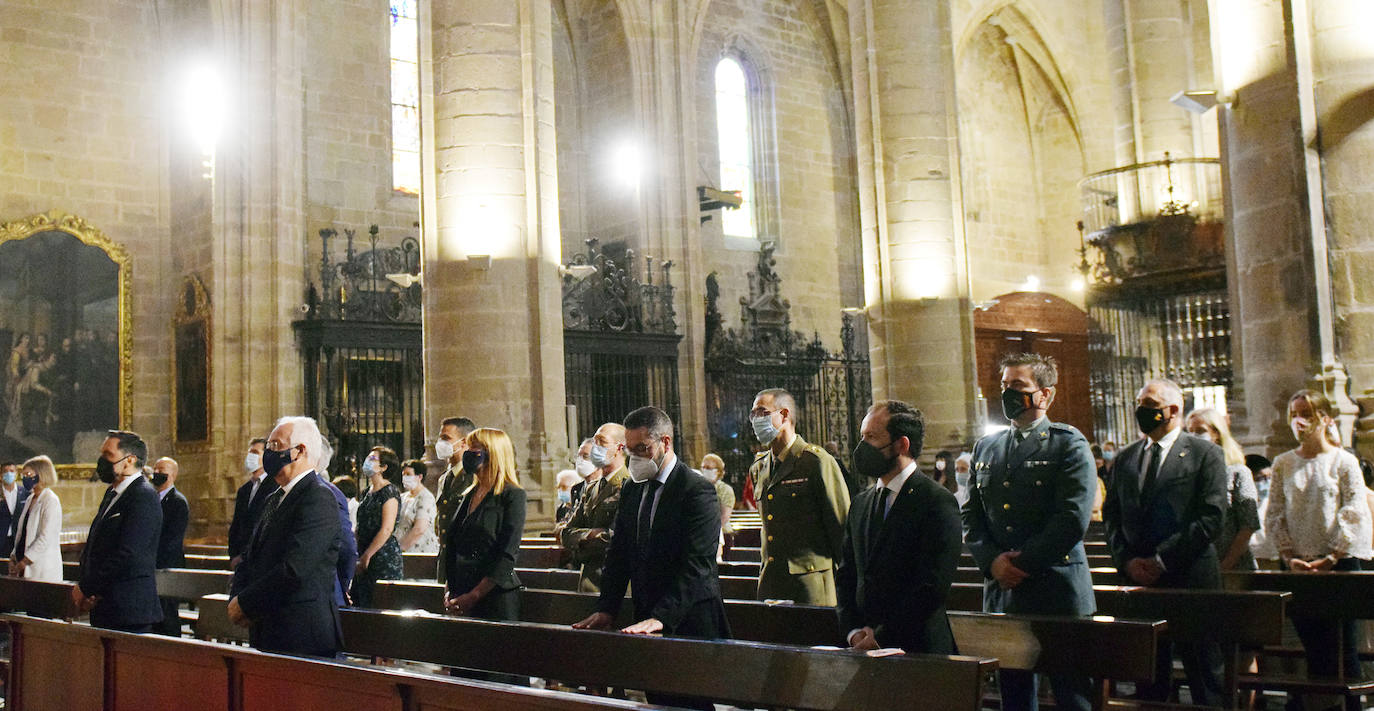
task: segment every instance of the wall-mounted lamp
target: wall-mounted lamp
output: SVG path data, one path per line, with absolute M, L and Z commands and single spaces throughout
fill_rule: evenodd
M 559 265 L 558 270 L 560 277 L 570 277 L 575 281 L 581 281 L 591 276 L 597 272 L 597 267 L 589 264 L 570 265 L 569 266 Z
M 1218 96 L 1216 90 L 1197 90 L 1189 91 L 1185 90 L 1177 93 L 1171 97 L 1170 102 L 1175 105 L 1192 113 L 1201 114 L 1218 105 Z
M 471 254 L 467 256 L 468 265 L 478 270 L 487 271 L 491 269 L 491 255 L 487 254 Z
M 852 316 L 862 316 L 866 315 L 866 308 L 862 307 L 842 307 L 842 313 Z
M 421 274 L 412 274 L 408 272 L 386 273 L 385 278 L 403 289 L 407 289 L 413 285 L 418 284 L 422 284 L 423 280 Z

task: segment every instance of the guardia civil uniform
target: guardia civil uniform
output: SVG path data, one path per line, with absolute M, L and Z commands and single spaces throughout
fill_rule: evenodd
M 1077 429 L 1042 417 L 1021 433 L 1015 427 L 983 437 L 974 447 L 969 496 L 961 511 L 966 545 L 984 576 L 984 612 L 1090 615 L 1095 611 L 1095 600 L 1083 542 L 1096 492 L 1096 469 L 1088 442 Z M 1087 708 L 1086 679 L 1050 677 L 1061 707 Z M 1005 589 L 991 576 L 992 563 L 1002 552 L 1019 551 L 1011 562 L 1029 576 L 1013 589 Z M 1033 676 L 1026 677 L 1026 701 L 1005 706 L 1008 694 L 1003 692 L 1005 708 L 1036 708 Z M 1003 687 L 1010 687 L 1007 675 L 1003 674 Z
M 758 454 L 749 472 L 755 482 L 762 525 L 762 567 L 758 589 L 758 599 L 788 599 L 800 604 L 834 606 L 836 601 L 833 565 L 841 546 L 843 531 L 850 503 L 849 491 L 837 461 L 820 446 L 808 443 L 797 434 L 780 456 L 774 457 L 770 449 Z

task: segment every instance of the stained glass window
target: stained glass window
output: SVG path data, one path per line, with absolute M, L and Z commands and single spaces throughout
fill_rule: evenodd
M 393 189 L 406 194 L 418 195 L 420 186 L 420 146 L 419 101 L 417 0 L 390 0 L 390 28 Z
M 757 238 L 753 204 L 755 197 L 748 85 L 744 69 L 736 59 L 727 56 L 717 64 L 715 75 L 716 89 L 717 135 L 720 169 L 720 189 L 727 191 L 739 191 L 743 199 L 743 205 L 737 209 L 724 209 L 721 216 L 724 234 L 733 237 Z

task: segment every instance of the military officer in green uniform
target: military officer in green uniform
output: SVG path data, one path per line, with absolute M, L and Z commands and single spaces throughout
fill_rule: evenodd
M 625 428 L 617 422 L 602 424 L 593 437 L 590 458 L 596 469 L 587 477 L 559 535 L 561 543 L 570 553 L 572 562 L 581 566 L 579 590 L 583 592 L 599 592 L 602 571 L 612 535 L 612 525 L 616 519 L 623 484 L 629 477 L 625 464 Z
M 839 552 L 850 502 L 849 491 L 837 461 L 820 446 L 808 443 L 795 432 L 799 414 L 795 400 L 785 389 L 768 389 L 755 396 L 750 420 L 757 437 L 768 449 L 757 456 L 749 472 L 755 482 L 762 523 L 762 566 L 757 599 L 787 599 L 800 604 L 833 606 L 837 603 L 832 565 Z
M 1058 367 L 1053 358 L 1039 354 L 1025 353 L 1006 356 L 1001 363 L 1002 410 L 1012 424 L 1009 429 L 983 437 L 975 445 L 968 498 L 961 510 L 966 545 L 984 576 L 984 612 L 1091 615 L 1096 607 L 1083 542 L 1096 492 L 1095 467 L 1089 445 L 1083 435 L 1070 425 L 1052 422 L 1045 416 L 1054 398 Z M 1001 670 L 999 686 L 1004 710 L 1015 711 L 1039 708 L 1035 674 L 1027 671 Z M 1050 675 L 1058 708 L 1089 710 L 1090 679 L 1074 675 Z
M 470 419 L 463 417 L 450 417 L 442 421 L 439 435 L 435 443 L 435 456 L 447 467 L 437 483 L 435 530 L 440 542 L 436 578 L 439 583 L 447 582 L 443 563 L 446 559 L 446 529 L 462 500 L 462 494 L 473 482 L 472 476 L 464 472 L 461 463 L 463 453 L 466 449 L 466 436 L 477 428 Z

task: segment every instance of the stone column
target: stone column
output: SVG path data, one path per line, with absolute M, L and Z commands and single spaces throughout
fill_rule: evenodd
M 442 417 L 462 414 L 480 425 L 505 430 L 513 440 L 523 482 L 530 497 L 529 528 L 551 525 L 556 502 L 553 495 L 554 458 L 567 453 L 559 261 L 560 257 L 551 26 L 552 16 L 549 0 L 468 0 L 433 4 L 429 35 L 422 43 L 427 105 L 422 142 L 430 148 L 423 169 L 425 412 L 431 439 Z
M 947 3 L 934 0 L 853 0 L 850 9 L 865 294 L 875 399 L 894 398 L 912 403 L 926 414 L 928 443 L 949 440 L 955 429 L 966 442 L 981 431 L 981 417 L 975 411 L 974 349 L 958 169 L 952 41 Z
M 1342 410 L 1346 437 L 1356 409 L 1346 393 L 1346 375 L 1337 350 L 1325 192 L 1323 186 L 1322 144 L 1316 141 L 1319 115 L 1314 88 L 1313 40 L 1307 3 L 1303 0 L 1213 0 L 1211 23 L 1221 108 L 1222 159 L 1226 200 L 1235 373 L 1243 386 L 1245 419 L 1236 428 L 1244 445 L 1263 445 L 1272 454 L 1295 444 L 1285 422 L 1286 399 L 1298 389 L 1312 385 L 1327 392 Z M 1344 4 L 1346 18 L 1362 11 L 1353 2 Z M 1367 200 L 1363 209 L 1349 205 L 1356 214 L 1370 215 Z M 1363 190 L 1367 195 L 1371 181 L 1365 177 Z M 1342 34 L 1335 22 L 1331 31 Z
M 1329 257 L 1334 299 L 1335 350 L 1348 369 L 1350 381 L 1360 396 L 1362 422 L 1356 441 L 1363 456 L 1374 458 L 1374 363 L 1374 170 L 1374 120 L 1370 119 L 1369 97 L 1374 90 L 1374 46 L 1369 39 L 1374 32 L 1374 8 L 1359 0 L 1323 0 L 1319 2 L 1294 2 L 1294 15 L 1305 5 L 1310 19 L 1307 25 L 1311 55 L 1311 88 L 1317 133 L 1304 135 L 1304 143 L 1313 143 L 1320 154 L 1326 237 L 1330 245 Z

